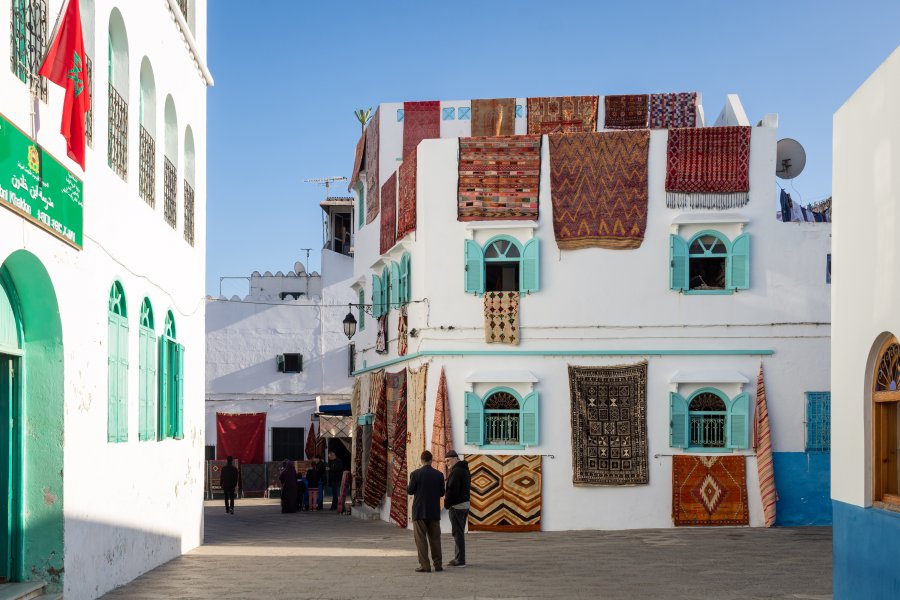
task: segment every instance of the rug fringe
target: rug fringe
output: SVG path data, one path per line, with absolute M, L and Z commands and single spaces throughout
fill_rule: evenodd
M 747 205 L 749 201 L 749 192 L 722 193 L 700 193 L 666 192 L 666 206 L 669 208 L 681 208 L 725 210 L 742 207 Z

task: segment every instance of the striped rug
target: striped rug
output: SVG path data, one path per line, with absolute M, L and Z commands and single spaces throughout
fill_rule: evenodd
M 776 522 L 776 504 L 778 497 L 776 489 L 770 428 L 762 363 L 758 375 L 756 405 L 756 419 L 755 423 L 757 466 L 764 520 L 765 527 L 771 527 Z
M 458 221 L 466 221 L 499 219 L 528 220 L 537 220 L 540 171 L 541 135 L 523 136 L 479 137 L 461 138 L 459 142 L 458 189 Z
M 432 431 L 431 450 L 433 457 L 433 467 L 439 471 L 446 477 L 448 473 L 446 462 L 446 453 L 454 448 L 453 443 L 452 431 L 447 383 L 444 369 L 442 368 L 436 397 Z
M 419 371 L 408 370 L 407 379 L 407 468 L 416 468 L 420 465 L 421 455 L 425 448 L 425 421 L 426 387 L 428 364 L 420 366 Z
M 471 488 L 469 522 L 469 531 L 490 531 L 515 532 L 540 531 L 542 499 L 541 456 L 509 455 L 467 455 L 471 476 Z

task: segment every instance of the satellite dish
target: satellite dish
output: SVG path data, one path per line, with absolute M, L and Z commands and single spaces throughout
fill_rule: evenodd
M 800 143 L 793 139 L 789 138 L 785 138 L 777 142 L 776 161 L 776 176 L 782 179 L 792 179 L 798 176 L 803 171 L 806 161 L 806 154 L 804 149 Z

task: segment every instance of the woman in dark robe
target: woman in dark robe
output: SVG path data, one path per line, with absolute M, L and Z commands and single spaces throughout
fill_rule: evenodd
M 281 496 L 281 513 L 292 513 L 297 512 L 297 503 L 298 493 L 297 476 L 293 461 L 286 459 L 282 461 L 281 472 L 279 477 L 282 485 Z

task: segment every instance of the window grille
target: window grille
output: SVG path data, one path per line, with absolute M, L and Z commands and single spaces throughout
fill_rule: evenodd
M 91 57 L 86 55 L 86 63 L 90 104 L 90 108 L 85 115 L 85 136 L 87 146 L 93 148 L 93 116 L 94 94 L 93 63 Z
M 725 402 L 716 394 L 709 392 L 703 392 L 694 397 L 689 404 L 690 418 L 689 426 L 690 446 L 700 448 L 724 448 L 726 444 L 726 422 L 727 408 Z
M 194 190 L 186 180 L 184 183 L 184 239 L 192 246 L 194 246 Z
M 511 394 L 507 392 L 496 392 L 489 397 L 484 404 L 485 418 L 485 444 L 506 445 L 520 444 L 519 426 L 520 422 L 520 405 L 518 400 Z
M 44 102 L 47 102 L 47 80 L 37 74 L 43 57 L 47 39 L 47 0 L 13 0 L 11 6 L 11 30 L 10 39 L 11 49 L 10 56 L 12 72 L 23 82 L 27 84 L 34 94 Z
M 127 143 L 128 111 L 128 106 L 125 100 L 110 83 L 109 88 L 108 143 L 108 164 L 123 180 L 127 181 L 128 148 Z
M 165 220 L 172 228 L 176 228 L 177 212 L 177 203 L 176 199 L 177 193 L 177 169 L 167 157 L 164 160 L 164 216 Z
M 186 20 L 188 17 L 188 1 L 186 0 L 178 0 L 178 4 L 182 14 Z
M 139 194 L 150 207 L 155 207 L 155 140 L 142 124 L 139 128 Z
M 806 451 L 830 451 L 830 392 L 806 392 L 807 406 L 806 424 L 807 436 Z

